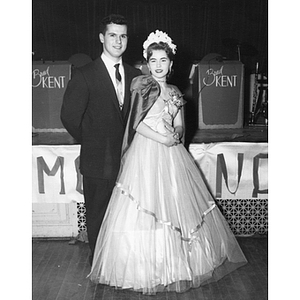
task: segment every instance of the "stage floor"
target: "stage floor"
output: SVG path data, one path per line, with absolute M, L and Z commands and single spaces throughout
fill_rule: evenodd
M 53 241 L 33 240 L 32 245 L 32 299 L 37 300 L 53 299 L 92 300 L 105 300 L 109 299 L 114 300 L 140 300 L 144 299 L 157 300 L 210 300 L 214 299 L 257 300 L 268 300 L 268 239 L 265 235 L 264 237 L 238 238 L 237 239 L 245 255 L 248 260 L 248 264 L 227 275 L 219 281 L 196 289 L 192 289 L 182 294 L 178 294 L 174 292 L 157 294 L 156 296 L 148 296 L 128 290 L 117 290 L 112 287 L 101 285 L 96 285 L 90 282 L 86 277 L 90 270 L 90 266 L 88 261 L 89 253 L 89 249 L 88 244 L 79 242 L 74 245 L 69 245 L 67 241 Z M 11 295 L 15 295 L 12 290 Z
M 237 129 L 210 129 L 208 130 L 198 129 L 190 140 L 189 144 L 190 143 L 203 143 L 226 142 L 268 142 L 268 126 L 251 126 Z M 66 132 L 39 132 L 32 134 L 32 145 L 72 145 L 79 144 Z

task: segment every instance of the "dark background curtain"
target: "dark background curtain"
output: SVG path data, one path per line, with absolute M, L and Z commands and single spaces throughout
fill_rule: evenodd
M 177 53 L 174 64 L 174 71 L 173 82 L 184 90 L 188 84 L 188 77 L 192 63 L 200 60 L 209 53 L 217 53 L 231 60 L 238 60 L 237 47 L 225 45 L 224 39 L 234 39 L 255 49 L 257 53 L 251 54 L 241 51 L 241 60 L 245 66 L 246 72 L 254 72 L 257 61 L 261 72 L 267 75 L 268 63 L 268 4 L 267 0 L 32 0 L 32 22 L 33 60 L 58 61 L 68 60 L 73 54 L 83 53 L 95 59 L 101 51 L 101 44 L 99 40 L 99 22 L 105 16 L 111 13 L 123 14 L 129 20 L 130 36 L 128 47 L 123 60 L 131 64 L 142 60 L 142 45 L 149 33 L 157 29 L 167 32 L 178 47 Z

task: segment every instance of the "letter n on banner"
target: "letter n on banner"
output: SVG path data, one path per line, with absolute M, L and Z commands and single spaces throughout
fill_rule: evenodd
M 64 165 L 64 157 L 58 156 L 54 165 L 52 169 L 50 170 L 42 156 L 38 157 L 37 158 L 38 180 L 39 193 L 42 194 L 46 193 L 45 192 L 44 185 L 44 180 L 43 171 L 49 176 L 53 176 L 57 173 L 59 166 L 61 169 L 60 175 L 61 183 L 61 189 L 60 194 L 65 194 L 64 177 L 64 173 L 63 169 Z
M 225 161 L 224 156 L 223 154 L 218 154 L 217 157 L 217 162 L 216 181 L 216 198 L 222 198 L 222 173 L 224 178 L 227 189 L 230 193 L 234 195 L 237 191 L 239 186 L 240 181 L 242 172 L 244 158 L 244 154 L 242 153 L 238 153 L 238 158 L 237 156 L 238 164 L 238 182 L 235 191 L 232 192 L 229 188 L 228 180 L 228 176 L 227 169 Z

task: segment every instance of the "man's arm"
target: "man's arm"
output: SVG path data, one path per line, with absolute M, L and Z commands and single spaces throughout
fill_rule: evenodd
M 89 94 L 87 84 L 85 79 L 83 75 L 80 71 L 76 70 L 74 73 L 72 78 L 69 82 L 66 90 L 64 95 L 63 102 L 61 110 L 61 120 L 64 126 L 71 135 L 75 138 L 77 142 L 81 143 L 81 125 L 84 114 L 86 110 Z

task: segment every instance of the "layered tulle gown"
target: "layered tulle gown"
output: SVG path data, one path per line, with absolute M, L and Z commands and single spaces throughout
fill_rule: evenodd
M 168 147 L 136 133 L 130 147 L 123 157 L 123 165 L 98 236 L 91 272 L 89 276 L 93 282 L 110 285 L 119 288 L 130 289 L 148 294 L 154 294 L 161 291 L 170 291 L 183 292 L 192 287 L 197 287 L 219 279 L 246 263 L 247 261 L 226 221 L 217 207 L 202 178 L 199 170 L 192 157 L 182 144 L 172 147 Z M 156 101 L 144 118 L 144 122 L 154 130 L 164 134 L 165 128 L 162 120 L 174 117 L 168 111 L 169 106 L 161 101 Z

